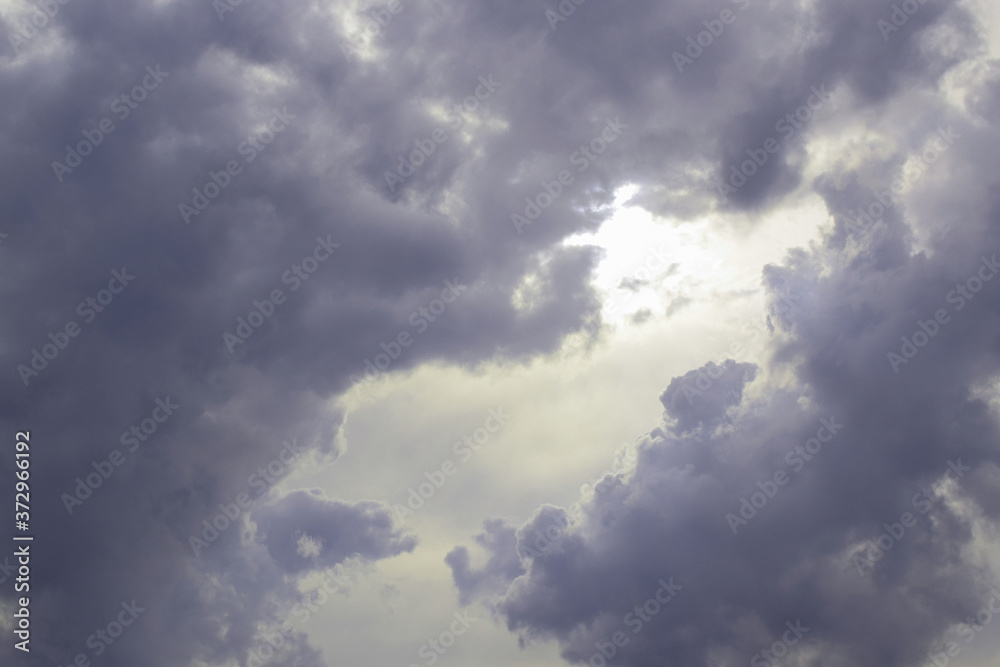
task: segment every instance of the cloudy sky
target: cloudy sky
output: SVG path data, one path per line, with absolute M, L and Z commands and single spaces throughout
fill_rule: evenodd
M 1000 278 L 1000 8 L 991 0 L 526 0 L 490 1 L 0 0 L 0 441 L 4 517 L 0 555 L 0 665 L 176 667 L 675 666 L 690 667 L 992 667 L 1000 654 Z

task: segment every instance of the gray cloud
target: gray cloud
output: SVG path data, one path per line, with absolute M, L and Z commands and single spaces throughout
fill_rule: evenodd
M 399 531 L 392 531 L 392 516 L 389 508 L 372 502 L 351 505 L 324 498 L 321 490 L 297 491 L 273 501 L 253 514 L 253 519 L 263 534 L 262 539 L 273 559 L 289 572 L 300 572 L 312 569 L 327 569 L 355 555 L 374 560 L 412 550 L 417 545 L 414 537 L 403 538 Z
M 566 660 L 586 664 L 665 575 L 684 583 L 684 595 L 650 620 L 651 630 L 630 634 L 609 664 L 653 665 L 667 657 L 678 664 L 743 664 L 781 639 L 787 622 L 800 621 L 811 628 L 790 659 L 812 665 L 920 665 L 948 632 L 980 609 L 995 581 L 991 570 L 970 551 L 974 524 L 995 521 L 998 472 L 996 414 L 969 388 L 989 386 L 998 371 L 990 329 L 1000 298 L 980 273 L 997 246 L 996 202 L 987 185 L 997 133 L 938 104 L 917 115 L 887 110 L 884 122 L 901 140 L 893 160 L 866 160 L 856 169 L 840 163 L 813 184 L 836 222 L 813 249 L 793 251 L 784 263 L 764 268 L 763 283 L 775 305 L 789 292 L 796 296 L 794 308 L 771 308 L 772 335 L 765 375 L 732 360 L 675 377 L 660 398 L 668 414 L 637 446 L 635 468 L 608 480 L 604 491 L 584 501 L 579 522 L 554 550 L 521 556 L 525 574 L 512 578 L 505 592 L 485 599 L 523 640 L 556 639 Z M 926 86 L 942 70 L 918 57 L 902 32 L 876 69 L 859 65 L 877 43 L 828 59 L 826 77 L 840 78 L 862 104 L 903 94 L 896 79 Z M 901 176 L 906 157 L 920 153 L 935 124 L 953 127 L 962 138 L 935 161 L 933 176 L 921 181 L 920 209 L 893 208 L 869 235 L 847 241 L 849 214 Z M 821 4 L 816 26 L 835 43 L 838 26 L 865 26 L 867 10 Z M 919 331 L 935 331 L 896 374 L 888 357 Z M 924 7 L 907 28 L 911 37 L 938 21 L 965 19 Z M 794 100 L 779 96 L 734 123 L 746 129 Z M 777 179 L 758 182 L 769 194 L 733 202 L 758 208 L 788 189 Z M 758 141 L 760 133 L 749 132 L 751 139 L 726 143 L 734 155 Z M 826 445 L 818 427 L 834 422 L 844 426 Z M 735 535 L 725 517 L 738 511 L 748 501 Z M 921 327 L 943 309 L 948 323 Z M 909 512 L 914 523 L 899 534 L 895 525 Z M 916 248 L 916 233 L 932 240 L 929 251 Z M 871 566 L 859 567 L 858 555 L 872 556 Z M 685 385 L 705 392 L 685 398 Z M 869 543 L 890 544 L 880 555 Z M 861 40 L 856 34 L 838 48 Z M 461 592 L 470 589 L 456 576 Z
M 641 446 L 634 478 L 615 482 L 586 508 L 586 520 L 528 563 L 516 554 L 528 533 L 492 522 L 480 544 L 494 554 L 481 570 L 460 550 L 449 561 L 463 596 L 486 595 L 510 585 L 495 603 L 514 631 L 560 639 L 568 658 L 589 657 L 594 641 L 669 575 L 684 580 L 685 594 L 652 621 L 671 632 L 643 632 L 620 655 L 638 666 L 666 653 L 682 664 L 705 662 L 712 647 L 743 660 L 792 617 L 815 623 L 808 640 L 823 643 L 826 664 L 913 664 L 929 639 L 972 607 L 982 575 L 956 549 L 969 540 L 968 519 L 944 503 L 865 580 L 840 569 L 844 549 L 875 531 L 959 456 L 975 467 L 957 492 L 977 513 L 996 519 L 995 419 L 968 388 L 991 380 L 996 296 L 984 290 L 897 378 L 884 359 L 995 246 L 995 74 L 968 98 L 971 122 L 939 102 L 903 118 L 894 109 L 909 88 L 934 89 L 946 74 L 979 52 L 974 23 L 955 2 L 927 3 L 886 42 L 875 25 L 892 3 L 858 1 L 752 7 L 681 77 L 669 56 L 715 10 L 698 3 L 585 3 L 553 32 L 538 3 L 409 2 L 357 59 L 343 56 L 346 5 L 242 3 L 220 21 L 210 2 L 123 3 L 70 1 L 20 50 L 0 54 L 2 232 L 0 354 L 3 433 L 31 429 L 34 452 L 33 654 L 0 645 L 4 664 L 62 664 L 91 651 L 86 639 L 128 599 L 148 609 L 100 659 L 107 665 L 243 664 L 266 628 L 282 622 L 299 597 L 299 576 L 356 557 L 372 562 L 411 551 L 416 538 L 395 528 L 383 508 L 362 499 L 331 500 L 303 491 L 264 496 L 250 523 L 226 531 L 197 559 L 186 541 L 294 437 L 325 465 L 344 454 L 342 411 L 330 404 L 385 344 L 413 326 L 410 317 L 456 279 L 469 288 L 395 363 L 393 373 L 433 360 L 472 366 L 487 360 L 515 364 L 558 349 L 564 337 L 600 315 L 590 281 L 601 253 L 560 243 L 605 221 L 614 189 L 630 181 L 642 187 L 635 201 L 677 219 L 694 219 L 719 208 L 715 180 L 774 133 L 774 121 L 802 105 L 812 85 L 836 91 L 832 107 L 793 135 L 728 207 L 763 214 L 799 185 L 819 193 L 837 225 L 821 246 L 765 271 L 765 285 L 790 284 L 806 305 L 783 318 L 773 355 L 795 382 L 773 389 L 760 409 L 745 410 L 746 366 L 726 365 L 725 386 L 693 408 L 668 387 L 664 404 L 673 416 Z M 848 218 L 938 123 L 953 123 L 963 134 L 917 212 L 894 210 L 852 256 L 844 230 Z M 802 162 L 825 123 L 863 124 L 871 113 L 896 123 L 904 145 L 898 156 L 806 183 Z M 735 539 L 721 519 L 731 504 L 832 413 L 850 432 Z M 458 104 L 491 72 L 504 85 L 394 193 L 383 178 L 403 149 L 442 124 L 436 108 Z M 619 114 L 628 127 L 522 235 L 513 232 L 510 215 Z M 60 499 L 168 394 L 182 406 L 71 516 Z M 170 76 L 60 182 L 52 171 L 149 67 L 161 66 Z M 277 288 L 288 298 L 233 355 L 222 338 Z M 318 237 L 333 239 L 341 248 L 295 290 L 282 277 L 312 251 Z M 179 212 L 233 160 L 241 168 L 189 225 Z M 135 280 L 89 321 L 79 308 L 125 266 Z M 303 635 L 293 636 L 281 655 L 282 665 L 323 664 Z M 82 328 L 51 360 L 41 352 L 72 321 Z M 267 118 L 285 108 L 294 118 L 265 145 Z M 536 280 L 535 298 L 522 310 L 512 297 L 528 276 Z M 26 386 L 16 367 L 30 363 L 37 349 L 43 366 Z M 914 228 L 934 240 L 934 253 L 913 254 Z M 945 27 L 963 38 L 955 49 L 930 36 Z M 10 480 L 13 459 L 4 456 L 0 472 Z M 4 34 L 21 25 L 5 16 Z

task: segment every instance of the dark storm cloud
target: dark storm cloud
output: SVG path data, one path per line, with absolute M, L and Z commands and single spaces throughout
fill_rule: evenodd
M 785 314 L 774 350 L 781 369 L 795 373 L 791 385 L 766 384 L 764 403 L 738 405 L 743 381 L 754 376 L 728 361 L 728 374 L 708 366 L 673 380 L 662 397 L 667 419 L 638 445 L 635 471 L 605 479 L 601 493 L 583 507 L 582 520 L 549 550 L 519 553 L 526 574 L 511 579 L 506 592 L 486 599 L 524 639 L 557 638 L 568 661 L 586 662 L 620 630 L 662 577 L 675 576 L 685 593 L 626 635 L 610 664 L 653 665 L 667 657 L 678 664 L 741 665 L 782 638 L 788 623 L 800 622 L 810 629 L 795 651 L 805 665 L 920 665 L 948 628 L 977 613 L 994 582 L 992 574 L 960 548 L 972 538 L 970 515 L 995 520 L 998 471 L 996 418 L 968 390 L 1000 371 L 989 332 L 1000 308 L 1000 295 L 984 291 L 965 307 L 979 310 L 955 317 L 898 376 L 887 362 L 887 352 L 899 346 L 899 334 L 911 335 L 921 313 L 934 313 L 954 284 L 979 272 L 961 253 L 943 251 L 933 261 L 921 255 L 891 268 L 853 267 L 820 278 L 817 264 L 837 254 L 830 246 L 815 257 L 801 257 L 795 266 L 766 271 L 765 283 L 790 282 L 804 305 Z M 701 374 L 721 385 L 735 383 L 724 400 L 712 395 L 712 385 L 689 406 L 682 391 L 685 382 L 696 383 Z M 489 565 L 454 578 L 463 595 L 473 592 L 467 582 L 501 575 L 489 568 L 502 557 L 494 544 Z M 1000 241 L 994 225 L 960 250 L 971 255 Z M 950 480 L 956 504 L 942 497 L 944 480 Z M 939 185 L 941 197 L 955 198 L 952 182 Z M 996 135 L 976 137 L 996 145 Z
M 0 78 L 4 91 L 4 231 L 18 242 L 4 257 L 3 392 L 5 430 L 31 429 L 36 448 L 34 596 L 35 645 L 29 660 L 51 664 L 94 653 L 85 641 L 122 600 L 135 598 L 148 610 L 101 659 L 107 664 L 181 664 L 246 659 L 259 628 L 280 621 L 297 597 L 294 576 L 312 565 L 326 568 L 354 554 L 373 561 L 413 549 L 413 537 L 396 533 L 380 508 L 300 494 L 260 505 L 220 532 L 194 559 L 188 541 L 243 494 L 253 494 L 252 475 L 280 455 L 282 441 L 295 438 L 323 461 L 337 458 L 342 417 L 325 402 L 401 331 L 414 331 L 411 316 L 440 298 L 447 281 L 463 286 L 462 294 L 395 364 L 394 371 L 433 357 L 477 361 L 501 348 L 518 357 L 554 348 L 563 334 L 580 326 L 597 302 L 587 283 L 597 256 L 589 249 L 555 250 L 540 256 L 480 212 L 510 206 L 494 188 L 504 177 L 456 180 L 453 172 L 484 163 L 469 159 L 472 150 L 498 133 L 494 129 L 462 148 L 456 136 L 407 188 L 432 195 L 407 208 L 392 204 L 382 180 L 403 142 L 419 139 L 427 127 L 422 100 L 463 101 L 494 70 L 501 82 L 495 102 L 502 101 L 502 33 L 481 49 L 457 44 L 435 63 L 437 36 L 412 34 L 415 25 L 436 32 L 442 17 L 415 3 L 380 41 L 388 69 L 348 62 L 338 48 L 342 26 L 317 6 L 243 4 L 220 21 L 209 3 L 126 4 L 70 2 L 16 55 L 6 52 Z M 527 271 L 539 275 L 542 298 L 529 313 L 518 313 L 509 296 Z M 149 66 L 165 72 L 162 82 L 122 119 L 115 101 L 141 84 Z M 178 402 L 178 412 L 149 436 L 139 427 L 162 398 Z M 104 480 L 98 471 L 117 449 L 126 461 Z M 439 209 L 447 188 L 465 201 L 447 216 Z M 108 284 L 113 270 L 134 276 L 124 290 Z M 84 502 L 69 515 L 62 499 L 78 490 Z M 123 434 L 138 427 L 144 439 L 131 451 Z M 299 549 L 283 540 L 299 531 L 308 538 Z M 249 335 L 230 352 L 223 335 Z M 259 521 L 257 533 L 246 533 L 245 516 Z M 422 58 L 404 56 L 416 41 Z M 468 182 L 489 185 L 479 193 Z
M 710 362 L 702 368 L 689 372 L 682 377 L 674 378 L 660 397 L 660 401 L 668 413 L 677 420 L 676 427 L 680 433 L 701 425 L 709 429 L 716 424 L 715 420 L 724 415 L 727 408 L 740 403 L 744 385 L 755 377 L 757 370 L 753 364 L 741 363 L 728 359 L 720 365 Z
M 743 390 L 756 377 L 750 365 L 709 365 L 672 380 L 661 398 L 666 419 L 637 446 L 637 462 L 628 479 L 614 475 L 581 512 L 581 521 L 557 542 L 560 548 L 520 555 L 525 574 L 512 578 L 506 592 L 485 598 L 523 638 L 558 639 L 567 661 L 595 664 L 745 664 L 785 638 L 797 639 L 790 659 L 813 665 L 920 665 L 948 632 L 981 609 L 995 582 L 993 573 L 967 551 L 976 518 L 996 521 L 999 474 L 996 415 L 975 392 L 992 386 L 999 369 L 995 327 L 1000 309 L 995 252 L 1000 246 L 995 176 L 998 136 L 994 128 L 963 118 L 939 101 L 919 111 L 889 112 L 886 124 L 900 144 L 894 159 L 873 158 L 850 170 L 839 164 L 813 184 L 836 222 L 821 244 L 764 270 L 763 281 L 775 304 L 790 291 L 796 307 L 770 310 L 774 330 L 767 373 L 750 400 Z M 886 42 L 874 26 L 892 7 L 822 2 L 814 7 L 816 37 L 800 63 L 779 69 L 801 83 L 841 80 L 863 105 L 901 94 L 901 85 L 931 84 L 950 59 L 927 59 L 916 50 L 915 35 L 937 23 L 967 29 L 966 18 L 953 8 L 924 5 Z M 928 158 L 913 209 L 894 202 L 876 227 L 849 239 L 847 224 L 903 174 L 903 164 L 915 155 Z M 795 96 L 771 95 L 775 102 L 745 104 L 749 111 L 737 121 L 724 155 L 734 155 L 762 139 L 754 119 L 769 119 Z M 667 575 L 683 583 L 685 592 L 618 644 L 613 636 Z M 490 564 L 503 562 L 494 545 L 489 565 L 454 577 L 462 595 L 476 592 L 468 582 L 501 575 Z M 995 82 L 993 73 L 970 92 L 970 111 L 982 115 Z M 955 145 L 927 154 L 937 125 L 954 130 Z M 696 388 L 702 378 L 704 395 L 684 396 L 685 382 Z M 928 250 L 915 249 L 915 231 L 931 242 Z M 789 627 L 805 627 L 804 638 L 787 634 Z
M 515 529 L 505 524 L 502 520 L 493 519 L 484 522 L 485 532 L 476 538 L 478 544 L 490 552 L 490 561 L 480 570 L 470 567 L 470 556 L 468 550 L 463 547 L 459 547 L 449 553 L 446 560 L 452 570 L 456 583 L 460 588 L 462 604 L 468 604 L 478 595 L 501 592 L 510 580 L 525 572 L 517 555 Z
M 918 49 L 920 30 L 949 16 L 962 26 L 953 2 L 928 5 L 886 43 L 875 26 L 886 4 L 821 2 L 810 9 L 752 7 L 690 71 L 679 77 L 669 56 L 710 12 L 698 3 L 586 3 L 553 31 L 537 3 L 410 2 L 367 46 L 376 61 L 344 57 L 346 29 L 324 4 L 243 2 L 221 17 L 208 2 L 122 3 L 69 1 L 23 48 L 0 55 L 3 245 L 1 349 L 4 433 L 31 429 L 34 452 L 33 664 L 61 664 L 94 651 L 85 640 L 132 598 L 147 610 L 101 657 L 102 665 L 242 662 L 259 644 L 259 631 L 283 621 L 298 598 L 296 577 L 309 557 L 328 567 L 355 553 L 377 561 L 413 547 L 375 506 L 299 493 L 260 506 L 258 533 L 239 521 L 194 559 L 187 539 L 250 486 L 250 477 L 294 437 L 323 462 L 339 457 L 342 416 L 328 404 L 386 343 L 411 328 L 410 315 L 439 298 L 448 280 L 468 287 L 392 366 L 395 371 L 435 358 L 471 364 L 500 354 L 520 360 L 552 349 L 596 314 L 597 300 L 587 283 L 599 256 L 593 249 L 557 247 L 564 236 L 598 226 L 615 187 L 632 180 L 646 187 L 641 197 L 680 217 L 704 213 L 717 203 L 712 174 L 764 140 L 772 119 L 796 109 L 813 85 L 846 86 L 866 103 L 878 103 L 912 80 L 931 82 L 956 58 Z M 686 483 L 692 469 L 715 466 L 737 434 L 679 436 L 677 455 L 649 445 L 636 481 L 599 501 L 612 540 L 599 549 L 567 536 L 533 563 L 530 577 L 505 604 L 515 628 L 559 631 L 648 598 L 658 576 L 683 575 L 696 627 L 682 639 L 642 637 L 651 646 L 701 656 L 705 645 L 735 642 L 731 621 L 759 603 L 782 564 L 744 581 L 754 562 L 733 554 L 709 576 L 693 546 L 733 545 L 698 519 L 720 521 L 726 491 L 746 482 L 763 463 Z M 910 364 L 907 392 L 941 381 L 934 396 L 917 395 L 923 421 L 912 441 L 885 425 L 910 412 L 898 393 L 877 419 L 864 401 L 849 372 L 832 354 L 849 319 L 824 322 L 823 307 L 849 289 L 862 315 L 917 298 L 900 276 L 933 271 L 896 253 L 889 277 L 857 260 L 859 273 L 897 285 L 901 301 L 865 302 L 859 274 L 811 275 L 806 258 L 787 270 L 815 299 L 815 309 L 788 324 L 795 335 L 785 355 L 816 353 L 802 374 L 821 404 L 849 422 L 853 433 L 880 443 L 862 480 L 885 490 L 861 511 L 875 524 L 895 512 L 896 491 L 939 473 L 949 455 L 929 439 L 936 428 L 977 446 L 977 467 L 962 488 L 981 502 L 991 497 L 983 407 L 961 401 L 970 376 L 983 377 L 989 360 L 959 354 L 934 374 Z M 957 615 L 972 586 L 957 574 L 930 569 L 956 557 L 943 546 L 915 564 L 925 593 L 945 611 L 903 616 L 899 589 L 869 603 L 866 619 L 898 619 L 907 632 L 851 644 L 862 658 L 938 628 L 946 614 Z M 441 124 L 431 108 L 462 103 L 490 74 L 503 83 L 398 190 L 390 193 L 384 178 L 401 153 Z M 820 564 L 808 591 L 790 589 L 760 613 L 768 629 L 815 611 L 816 636 L 846 642 L 851 595 L 821 616 L 813 605 L 830 578 Z M 168 395 L 181 406 L 70 516 L 60 497 L 72 491 Z M 801 548 L 763 516 L 751 528 L 796 552 L 823 554 L 829 536 L 860 526 L 856 514 L 834 507 L 797 529 L 809 538 Z M 776 161 L 801 150 L 811 124 L 754 181 L 740 205 L 764 205 L 800 179 L 795 163 Z M 509 217 L 564 169 L 577 169 L 574 182 L 523 234 L 516 234 Z M 807 410 L 787 399 L 783 412 L 748 445 L 805 436 L 823 411 Z M 583 171 L 570 160 L 619 114 L 629 128 Z M 646 529 L 657 510 L 636 500 L 634 514 L 615 505 L 637 489 L 695 513 L 677 512 Z M 113 105 L 147 76 L 147 66 L 169 73 L 124 119 Z M 983 225 L 970 224 L 946 238 L 938 266 L 983 241 Z M 525 612 L 548 558 L 573 565 L 542 580 L 555 596 L 542 613 Z M 116 125 L 68 175 L 55 168 L 107 119 Z M 316 652 L 299 635 L 288 639 L 282 665 L 320 665 Z M 868 369 L 894 343 L 900 321 L 882 323 L 862 365 Z M 538 276 L 540 296 L 526 312 L 511 306 L 511 295 L 528 275 Z M 813 31 L 802 57 L 789 58 L 778 48 L 803 24 Z M 659 569 L 680 547 L 665 534 L 675 524 L 694 532 L 671 573 Z M 261 322 L 232 355 L 223 340 L 256 311 Z M 845 484 L 847 463 L 833 455 L 809 474 Z M 967 220 L 996 220 L 981 193 L 962 202 Z M 991 347 L 970 316 L 947 331 Z M 306 263 L 321 239 L 340 246 L 312 272 Z M 113 270 L 135 275 L 126 289 L 104 298 Z M 465 568 L 466 587 L 489 591 L 496 580 Z M 506 581 L 521 567 L 505 555 L 488 566 Z M 895 474 L 905 443 L 920 452 Z M 309 536 L 293 554 L 279 537 Z M 491 547 L 507 549 L 510 535 L 498 529 Z M 566 587 L 586 580 L 579 606 Z M 873 335 L 867 324 L 854 322 L 851 334 Z M 681 598 L 657 622 L 679 615 Z M 16 654 L 6 642 L 0 650 L 5 664 Z M 994 170 L 964 174 L 967 184 Z

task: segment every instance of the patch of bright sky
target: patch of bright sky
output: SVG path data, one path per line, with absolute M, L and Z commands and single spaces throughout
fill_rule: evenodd
M 616 190 L 614 206 L 617 211 L 596 232 L 567 238 L 565 245 L 596 245 L 605 250 L 605 256 L 596 273 L 593 285 L 604 295 L 604 319 L 611 324 L 624 326 L 637 311 L 648 308 L 655 317 L 665 318 L 666 310 L 676 298 L 686 298 L 694 301 L 727 299 L 736 295 L 760 291 L 761 270 L 765 264 L 780 262 L 789 248 L 807 247 L 810 241 L 818 240 L 818 225 L 826 221 L 827 215 L 822 201 L 815 197 L 805 199 L 758 219 L 737 216 L 724 220 L 721 214 L 681 224 L 659 220 L 648 211 L 628 203 L 638 186 L 628 185 Z M 631 282 L 635 291 L 624 287 Z

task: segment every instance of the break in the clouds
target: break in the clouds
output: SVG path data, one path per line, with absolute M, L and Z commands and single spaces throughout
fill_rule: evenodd
M 997 440 L 998 188 L 998 68 L 988 51 L 996 39 L 978 5 L 950 0 L 642 2 L 240 2 L 44 0 L 1 4 L 0 296 L 1 439 L 31 431 L 30 654 L 15 647 L 13 570 L 4 551 L 0 659 L 6 665 L 338 665 L 338 646 L 298 626 L 353 587 L 337 574 L 347 565 L 370 572 L 417 560 L 430 536 L 398 521 L 388 500 L 294 486 L 293 471 L 335 468 L 356 449 L 392 452 L 380 464 L 398 471 L 419 460 L 422 442 L 344 438 L 351 387 L 398 378 L 433 363 L 500 375 L 554 360 L 569 335 L 614 341 L 593 282 L 607 249 L 564 241 L 611 226 L 616 192 L 631 184 L 630 202 L 680 230 L 708 221 L 717 238 L 741 238 L 804 200 L 823 208 L 815 240 L 758 270 L 768 301 L 764 324 L 738 332 L 723 358 L 697 360 L 661 385 L 662 424 L 635 423 L 634 461 L 567 509 L 545 504 L 526 517 L 496 502 L 473 549 L 452 529 L 453 551 L 429 565 L 454 577 L 434 593 L 454 606 L 482 604 L 525 644 L 554 639 L 565 661 L 601 666 L 774 664 L 916 666 L 955 647 L 969 659 L 965 632 L 984 637 L 994 580 L 982 541 L 994 534 L 1000 500 Z M 627 291 L 660 290 L 664 306 L 635 311 L 631 327 L 718 306 L 719 292 L 703 288 L 683 256 L 671 256 L 667 278 L 682 270 L 688 291 L 644 278 L 625 282 Z M 393 661 L 378 639 L 395 631 L 373 621 L 358 632 L 370 665 Z M 15 456 L 3 447 L 3 494 L 14 487 Z M 636 404 L 658 399 L 611 375 Z M 458 517 L 464 509 L 439 502 L 423 512 Z M 403 660 L 427 660 L 419 641 Z M 484 491 L 454 483 L 472 502 Z

